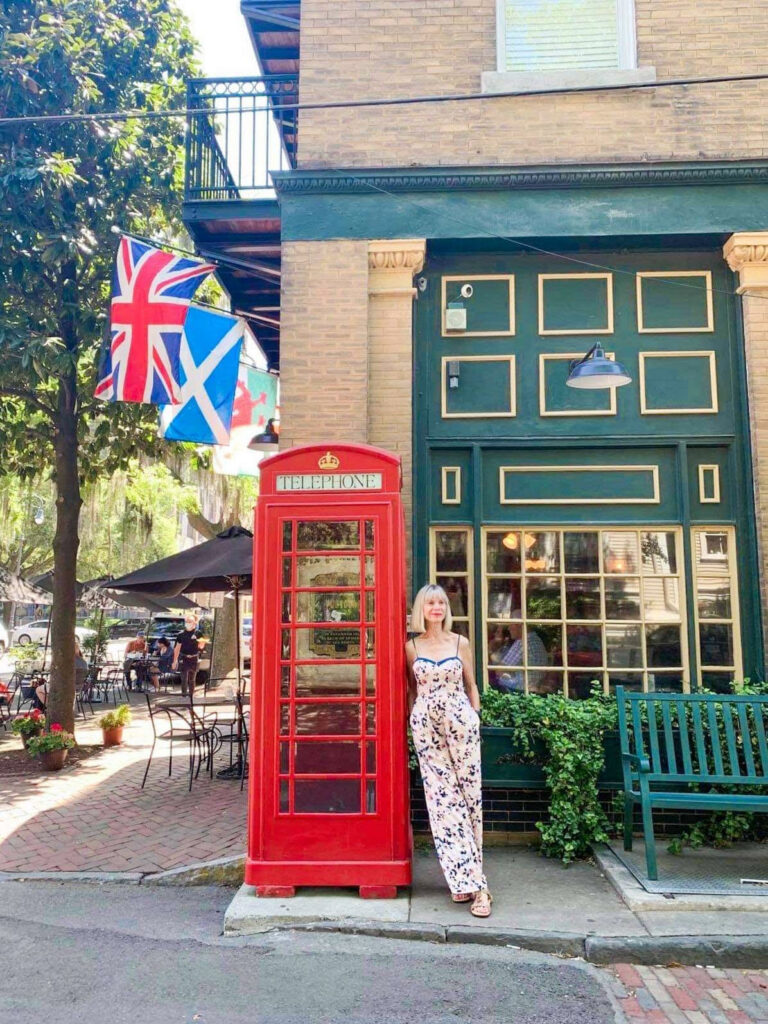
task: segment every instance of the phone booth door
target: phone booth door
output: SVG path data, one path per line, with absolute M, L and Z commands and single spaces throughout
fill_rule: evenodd
M 262 489 L 255 538 L 267 558 L 262 596 L 263 654 L 254 670 L 252 707 L 262 706 L 262 730 L 252 766 L 259 807 L 253 809 L 246 880 L 264 890 L 302 885 L 355 885 L 367 890 L 410 882 L 405 735 L 405 689 L 402 657 L 404 618 L 402 520 L 398 491 L 385 495 L 383 489 L 364 493 L 314 490 L 276 494 L 274 502 Z M 283 464 L 277 479 L 332 484 L 343 474 L 296 474 Z M 343 464 L 362 452 L 370 465 L 375 450 L 335 446 L 331 458 Z M 304 462 L 307 449 L 295 449 L 268 461 Z M 254 651 L 260 641 L 254 617 Z M 273 478 L 262 470 L 262 488 Z M 312 447 L 310 458 L 317 466 L 318 452 Z M 323 447 L 320 460 L 332 454 Z

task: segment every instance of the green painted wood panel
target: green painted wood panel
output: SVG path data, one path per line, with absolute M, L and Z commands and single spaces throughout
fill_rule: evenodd
M 611 315 L 610 311 L 613 285 L 611 275 L 596 277 L 591 274 L 578 273 L 568 277 L 541 277 L 541 326 L 544 332 L 561 332 L 568 333 L 597 331 L 601 333 L 610 329 Z
M 609 269 L 613 299 L 613 333 L 577 333 L 585 321 L 606 325 L 605 280 L 601 278 L 539 279 L 540 275 L 582 272 L 556 257 L 496 253 L 430 254 L 423 274 L 427 284 L 417 303 L 416 330 L 423 355 L 427 432 L 433 437 L 503 438 L 510 435 L 510 422 L 495 417 L 448 421 L 441 416 L 441 366 L 444 358 L 515 355 L 517 391 L 514 437 L 525 438 L 589 436 L 607 438 L 617 436 L 652 439 L 662 434 L 683 437 L 735 435 L 737 428 L 730 332 L 735 308 L 731 275 L 718 250 L 624 253 L 580 252 L 577 258 Z M 492 335 L 476 338 L 458 333 L 443 338 L 441 328 L 442 277 L 459 277 L 463 274 L 514 274 L 516 330 L 514 336 Z M 638 321 L 637 272 L 699 272 L 712 276 L 712 332 L 641 333 Z M 584 353 L 598 339 L 628 369 L 634 381 L 615 392 L 616 414 L 590 417 L 541 416 L 541 378 L 544 371 L 545 407 L 556 411 L 606 411 L 606 397 L 571 397 L 561 388 L 555 397 L 556 364 L 541 363 L 540 356 Z M 449 412 L 501 411 L 501 383 L 499 370 L 489 373 L 481 368 L 463 373 L 459 385 L 446 399 Z M 507 319 L 506 289 L 467 299 L 468 321 L 474 307 L 487 306 L 483 315 L 500 323 Z M 679 322 L 681 305 L 690 304 L 693 317 L 707 294 L 704 276 L 698 292 L 682 277 L 675 295 L 669 318 Z M 717 376 L 717 412 L 704 414 L 686 410 L 711 407 L 707 359 L 685 353 L 713 351 Z M 647 411 L 676 407 L 684 411 L 665 415 L 642 414 L 641 405 L 641 354 L 645 357 Z M 545 300 L 544 329 L 562 329 L 570 323 L 573 334 L 540 334 L 540 286 Z M 652 359 L 653 352 L 683 352 L 679 360 Z M 601 273 L 593 268 L 585 268 L 583 273 Z

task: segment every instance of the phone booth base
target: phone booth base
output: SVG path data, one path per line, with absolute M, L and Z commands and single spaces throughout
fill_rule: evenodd
M 400 500 L 400 459 L 378 449 L 357 444 L 297 447 L 263 461 L 254 532 L 254 615 L 253 619 L 248 854 L 244 879 L 261 896 L 288 897 L 299 886 L 357 887 L 364 898 L 390 898 L 411 881 L 411 840 L 406 733 L 404 522 Z

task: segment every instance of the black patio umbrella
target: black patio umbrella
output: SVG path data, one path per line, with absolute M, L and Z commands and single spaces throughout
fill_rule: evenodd
M 169 604 L 173 603 L 171 599 L 186 593 L 234 591 L 236 610 L 236 647 L 238 691 L 242 690 L 240 659 L 240 623 L 239 594 L 252 586 L 253 534 L 245 528 L 233 526 L 201 544 L 157 561 L 124 576 L 108 581 L 109 590 L 136 591 Z
M 50 604 L 50 595 L 31 582 L 4 568 L 0 568 L 0 600 L 4 601 L 31 604 Z

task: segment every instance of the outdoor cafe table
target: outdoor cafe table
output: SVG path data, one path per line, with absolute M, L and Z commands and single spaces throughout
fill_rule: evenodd
M 215 695 L 207 694 L 200 698 L 189 699 L 177 695 L 166 697 L 158 697 L 154 702 L 157 707 L 176 708 L 189 710 L 191 705 L 193 710 L 224 708 L 234 710 L 232 718 L 217 720 L 216 727 L 220 725 L 231 726 L 233 731 L 237 726 L 238 742 L 242 732 L 244 715 L 241 717 L 237 715 L 237 702 L 235 696 Z M 217 777 L 240 779 L 240 753 L 229 766 L 217 772 Z M 243 709 L 250 706 L 250 696 L 247 692 L 241 695 Z M 231 732 L 230 737 L 235 733 Z

